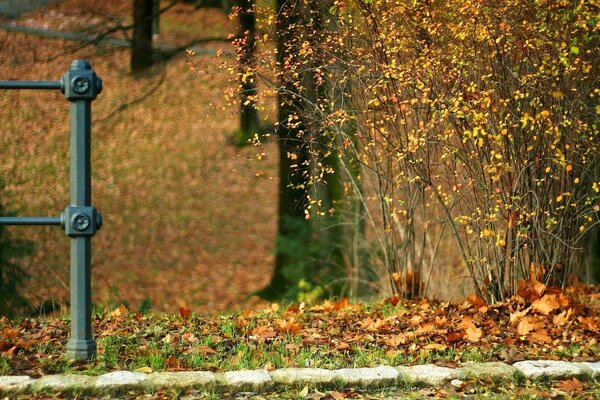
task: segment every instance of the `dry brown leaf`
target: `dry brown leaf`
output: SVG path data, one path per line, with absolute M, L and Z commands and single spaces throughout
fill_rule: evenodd
M 543 343 L 548 344 L 552 343 L 552 339 L 549 335 L 547 330 L 545 329 L 541 329 L 535 331 L 528 335 L 528 339 L 530 342 L 539 343 Z
M 509 320 L 511 323 L 521 320 L 531 309 L 531 307 L 529 307 L 521 311 L 510 312 Z
M 258 326 L 249 331 L 251 338 L 252 336 L 256 339 L 266 339 L 275 337 L 277 334 L 272 326 Z
M 462 339 L 463 337 L 464 336 L 462 332 L 452 332 L 446 337 L 446 341 L 449 343 L 453 343 Z
M 424 323 L 426 324 L 419 325 L 416 331 L 416 335 L 432 332 L 434 329 L 435 328 L 433 323 Z
M 560 303 L 556 295 L 550 294 L 545 294 L 541 299 L 535 300 L 532 304 L 532 309 L 535 311 L 540 313 L 544 315 L 548 315 L 552 312 L 560 307 Z
M 580 317 L 582 316 L 578 317 L 578 322 L 583 326 L 593 332 L 600 332 L 600 328 L 598 318 L 594 316 L 586 317 Z
M 276 321 L 279 327 L 280 331 L 280 332 L 284 333 L 295 334 L 301 331 L 302 329 L 302 325 L 301 325 L 297 322 L 296 322 L 295 318 L 292 318 L 288 320 L 278 320 Z
M 573 309 L 569 308 L 568 310 L 565 310 L 559 314 L 554 316 L 553 319 L 553 325 L 558 326 L 562 326 L 566 324 L 571 318 L 573 313 Z
M 473 307 L 478 309 L 486 305 L 486 302 L 481 298 L 475 294 L 472 294 L 468 299 L 469 302 Z
M 471 342 L 476 342 L 480 339 L 484 332 L 474 324 L 472 317 L 468 316 L 464 316 L 460 324 L 460 325 L 465 331 L 465 336 L 464 334 L 465 339 Z
M 483 333 L 481 329 L 476 327 L 470 327 L 465 330 L 465 337 L 468 341 L 472 342 L 476 342 L 482 337 Z
M 409 321 L 410 324 L 414 326 L 418 326 L 421 322 L 423 319 L 423 317 L 419 315 L 414 315 Z
M 517 332 L 519 336 L 525 336 L 535 329 L 536 329 L 536 325 L 533 320 L 529 317 L 523 317 L 519 322 L 517 328 Z
M 561 390 L 569 393 L 582 391 L 585 387 L 585 384 L 577 379 L 574 378 L 560 382 L 555 385 L 555 387 Z
M 407 343 L 407 339 L 406 335 L 402 334 L 399 334 L 394 336 L 387 338 L 384 340 L 384 344 L 390 347 L 395 348 L 399 346 L 401 344 L 405 344 Z

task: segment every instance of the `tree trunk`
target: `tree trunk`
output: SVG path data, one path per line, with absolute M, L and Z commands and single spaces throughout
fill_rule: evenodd
M 134 0 L 133 7 L 134 28 L 133 33 L 133 38 L 131 52 L 131 68 L 132 72 L 139 72 L 144 70 L 152 65 L 152 33 L 153 11 L 153 0 Z
M 278 232 L 274 273 L 268 286 L 255 294 L 267 299 L 277 299 L 283 297 L 299 283 L 290 278 L 290 270 L 301 267 L 306 261 L 306 246 L 310 243 L 311 231 L 309 221 L 304 217 L 307 204 L 308 168 L 309 155 L 303 137 L 304 128 L 300 125 L 290 123 L 301 107 L 301 100 L 297 94 L 298 90 L 294 85 L 295 79 L 284 72 L 286 58 L 298 52 L 297 34 L 301 13 L 301 3 L 287 0 L 278 0 L 276 25 L 277 33 L 277 59 L 280 70 L 280 89 L 278 93 L 279 114 L 278 119 L 279 152 L 280 168 L 278 214 Z
M 254 53 L 255 45 L 255 35 L 256 31 L 255 26 L 254 0 L 237 0 L 240 7 L 240 30 L 239 35 L 243 41 L 240 51 L 239 57 L 241 78 L 240 85 L 240 113 L 241 117 L 240 126 L 240 143 L 243 139 L 243 145 L 255 134 L 260 130 L 258 114 L 256 107 L 256 97 L 257 93 L 254 69 L 255 67 L 255 57 Z

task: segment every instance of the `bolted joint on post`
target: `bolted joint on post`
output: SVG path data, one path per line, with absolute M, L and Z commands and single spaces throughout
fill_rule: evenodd
M 61 215 L 61 225 L 67 235 L 71 237 L 78 237 L 93 236 L 102 226 L 103 222 L 102 217 L 95 207 L 91 206 L 71 206 L 73 205 L 67 207 Z
M 93 101 L 102 90 L 102 81 L 93 70 L 90 63 L 84 60 L 75 60 L 72 63 L 70 68 L 61 79 L 61 91 L 69 101 L 84 100 Z

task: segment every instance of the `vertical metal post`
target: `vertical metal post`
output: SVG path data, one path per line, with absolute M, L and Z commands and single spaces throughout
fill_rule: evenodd
M 74 360 L 91 359 L 96 353 L 96 343 L 93 338 L 91 326 L 91 237 L 102 224 L 100 215 L 91 204 L 91 103 L 101 90 L 101 81 L 93 71 L 88 61 L 75 60 L 63 78 L 63 91 L 66 97 L 71 103 L 71 146 L 70 150 L 71 160 L 70 170 L 71 202 L 63 214 L 63 222 L 66 232 L 71 238 L 71 275 L 70 279 L 71 305 L 71 336 L 67 344 L 67 357 Z

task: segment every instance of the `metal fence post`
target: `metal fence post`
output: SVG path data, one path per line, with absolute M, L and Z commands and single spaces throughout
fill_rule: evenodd
M 62 91 L 71 103 L 71 143 L 70 147 L 71 161 L 70 171 L 71 203 L 64 211 L 63 220 L 65 231 L 71 238 L 71 275 L 70 280 L 71 316 L 71 337 L 67 344 L 67 357 L 75 360 L 88 359 L 95 355 L 96 345 L 92 335 L 91 320 L 91 237 L 102 224 L 100 215 L 91 204 L 91 103 L 100 91 L 102 82 L 93 71 L 89 62 L 76 59 L 62 79 Z
M 67 343 L 67 357 L 76 360 L 84 360 L 94 357 L 96 350 L 96 343 L 93 338 L 91 326 L 91 238 L 102 225 L 102 218 L 96 209 L 91 205 L 91 103 L 102 90 L 102 81 L 94 72 L 89 62 L 76 59 L 60 81 L 0 81 L 0 89 L 59 89 L 71 103 L 70 176 L 71 201 L 60 217 L 0 217 L 0 225 L 61 225 L 71 240 L 71 270 L 70 274 L 71 318 L 71 336 Z

